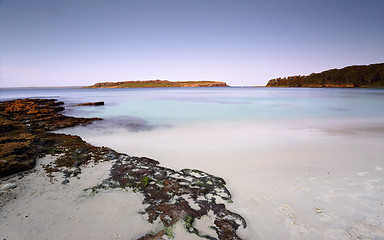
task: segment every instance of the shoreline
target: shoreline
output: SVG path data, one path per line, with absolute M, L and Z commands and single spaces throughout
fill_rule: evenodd
M 39 186 L 47 184 L 55 185 L 54 189 L 75 187 L 77 193 L 71 197 L 78 199 L 84 187 L 77 186 L 78 180 L 89 178 L 93 176 L 85 173 L 90 169 L 89 164 L 97 164 L 112 163 L 108 176 L 101 179 L 84 189 L 88 196 L 95 196 L 115 189 L 129 195 L 139 193 L 142 197 L 142 202 L 147 208 L 139 210 L 135 209 L 138 215 L 147 215 L 147 222 L 157 225 L 161 223 L 163 227 L 156 227 L 156 233 L 152 230 L 144 235 L 141 224 L 134 229 L 141 231 L 140 240 L 153 239 L 180 234 L 187 236 L 205 236 L 206 230 L 199 229 L 206 226 L 199 224 L 203 218 L 208 217 L 213 230 L 208 233 L 220 239 L 240 239 L 235 232 L 239 227 L 246 228 L 246 222 L 240 215 L 228 211 L 225 206 L 232 202 L 230 192 L 225 188 L 225 180 L 195 169 L 185 169 L 178 171 L 161 167 L 157 161 L 143 157 L 139 158 L 116 152 L 111 149 L 102 147 L 95 147 L 83 141 L 80 137 L 62 134 L 50 133 L 45 131 L 83 124 L 102 119 L 90 119 L 69 117 L 59 114 L 65 109 L 59 106 L 64 104 L 53 99 L 26 99 L 6 102 L 1 102 L 2 118 L 2 132 L 6 134 L 2 139 L 2 144 L 8 144 L 7 148 L 16 145 L 14 149 L 1 154 L 11 161 L 18 159 L 19 149 L 31 145 L 31 149 L 42 148 L 37 154 L 45 159 L 53 155 L 48 163 L 38 164 L 36 169 L 10 176 L 1 177 L 1 185 L 2 211 L 7 213 L 1 216 L 0 222 L 5 221 L 15 221 L 15 227 L 20 215 L 19 210 L 11 207 L 15 204 L 17 209 L 25 204 L 18 204 L 26 200 L 30 209 L 24 209 L 33 212 L 35 208 L 40 209 L 40 214 L 35 213 L 36 220 L 32 221 L 33 217 L 25 215 L 28 220 L 23 227 L 26 233 L 37 234 L 36 238 L 42 238 L 47 227 L 33 222 L 41 222 L 40 218 L 49 213 L 54 215 L 57 208 L 53 206 L 61 203 L 66 194 L 61 195 L 52 190 L 51 196 L 45 196 L 45 187 L 39 190 Z M 8 224 L 0 224 L 2 239 L 24 237 Z M 47 199 L 60 199 L 57 204 L 56 200 L 50 209 L 42 209 L 37 206 Z M 19 184 L 25 178 L 29 184 L 36 185 L 37 189 L 31 190 L 24 184 Z M 34 204 L 29 201 L 34 199 L 35 191 L 41 193 Z M 46 142 L 39 146 L 39 138 L 44 138 Z M 64 234 L 56 229 L 51 234 Z M 21 157 L 18 161 L 22 164 L 25 159 Z M 19 147 L 16 143 L 27 141 Z M 95 239 L 105 239 L 96 234 Z M 41 177 L 45 178 L 46 183 L 42 183 Z M 13 188 L 8 188 L 9 184 L 14 184 Z M 23 139 L 28 133 L 29 139 Z M 62 239 L 60 235 L 54 239 Z M 30 192 L 30 195 L 24 193 L 23 191 Z M 45 137 L 50 137 L 48 142 Z M 112 197 L 113 201 L 119 200 Z M 60 185 L 59 179 L 63 180 Z
M 299 122 L 294 119 L 290 120 L 262 121 L 256 123 L 252 121 L 203 123 L 141 132 L 125 132 L 122 128 L 110 129 L 106 132 L 99 128 L 89 128 L 87 133 L 85 128 L 68 129 L 70 133 L 78 134 L 88 141 L 96 145 L 107 144 L 114 149 L 124 152 L 129 151 L 135 155 L 146 155 L 158 160 L 164 165 L 173 169 L 180 169 L 184 167 L 197 168 L 207 172 L 214 172 L 225 179 L 231 192 L 234 203 L 229 205 L 230 209 L 243 215 L 247 223 L 247 229 L 239 229 L 239 235 L 244 239 L 348 239 L 361 236 L 383 238 L 383 220 L 384 212 L 380 204 L 383 179 L 381 158 L 384 154 L 381 144 L 384 133 L 381 127 L 384 120 L 375 118 L 369 119 L 346 118 L 330 121 L 307 119 Z

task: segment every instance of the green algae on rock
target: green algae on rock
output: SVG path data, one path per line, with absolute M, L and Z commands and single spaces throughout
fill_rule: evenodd
M 164 229 L 157 233 L 153 234 L 149 234 L 139 239 L 158 239 L 162 236 L 167 236 L 170 228 L 180 221 L 184 222 L 185 230 L 202 238 L 211 239 L 241 239 L 237 236 L 236 231 L 240 226 L 246 228 L 246 223 L 243 217 L 226 209 L 225 203 L 231 203 L 231 197 L 230 192 L 226 189 L 224 180 L 199 170 L 193 169 L 185 169 L 178 171 L 159 166 L 159 162 L 155 160 L 144 157 L 132 157 L 124 154 L 120 154 L 117 161 L 113 165 L 110 172 L 110 177 L 104 180 L 98 185 L 84 191 L 90 191 L 92 196 L 102 189 L 107 189 L 120 188 L 140 192 L 144 195 L 144 199 L 143 203 L 148 205 L 142 213 L 148 216 L 147 221 L 152 223 L 159 218 L 164 225 Z M 194 219 L 199 219 L 207 215 L 211 210 L 214 216 L 212 229 L 216 232 L 217 236 L 212 236 L 203 234 L 193 225 Z

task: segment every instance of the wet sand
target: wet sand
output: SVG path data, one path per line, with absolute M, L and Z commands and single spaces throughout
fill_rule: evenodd
M 379 239 L 384 237 L 384 161 L 384 134 L 381 120 L 361 120 L 356 119 L 348 121 L 323 121 L 325 120 L 296 122 L 290 121 L 274 121 L 255 124 L 248 122 L 231 122 L 213 123 L 158 129 L 141 132 L 133 132 L 122 129 L 110 129 L 104 133 L 82 128 L 67 130 L 82 136 L 85 140 L 97 145 L 106 145 L 119 151 L 156 158 L 163 165 L 176 169 L 189 168 L 197 168 L 224 178 L 233 196 L 234 204 L 229 204 L 228 208 L 244 216 L 248 224 L 246 230 L 240 230 L 239 235 L 245 239 Z
M 240 237 L 247 239 L 377 239 L 384 238 L 384 141 L 381 121 L 350 121 L 346 123 L 336 121 L 320 122 L 272 122 L 263 125 L 246 122 L 238 123 L 232 122 L 212 123 L 156 129 L 150 131 L 134 132 L 122 129 L 105 129 L 101 132 L 91 128 L 66 129 L 61 131 L 78 134 L 93 145 L 105 145 L 121 152 L 151 157 L 160 161 L 162 165 L 176 169 L 197 168 L 224 178 L 233 197 L 233 204 L 227 204 L 228 209 L 241 214 L 247 221 L 247 228 L 238 231 Z M 141 195 L 133 192 L 111 190 L 92 196 L 85 194 L 82 189 L 93 186 L 107 177 L 111 163 L 104 162 L 95 166 L 91 165 L 84 169 L 79 179 L 73 179 L 69 185 L 62 185 L 60 173 L 56 177 L 57 181 L 52 182 L 43 173 L 39 164 L 36 171 L 20 179 L 16 176 L 4 179 L 2 183 L 13 182 L 18 186 L 1 194 L 0 231 L 2 239 L 135 239 L 149 232 L 155 232 L 162 228 L 161 223 L 149 224 L 143 215 L 137 213 L 144 208 Z M 196 235 L 188 234 L 179 223 L 174 230 L 175 239 L 197 239 Z M 195 223 L 202 228 L 213 220 L 208 217 Z M 52 157 L 48 156 L 38 161 L 46 164 Z

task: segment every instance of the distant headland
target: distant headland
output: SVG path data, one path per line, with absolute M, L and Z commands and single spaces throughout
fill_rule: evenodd
M 333 69 L 321 72 L 322 73 L 313 73 L 307 76 L 292 76 L 281 78 L 272 79 L 267 83 L 266 87 L 312 87 L 316 88 L 327 87 L 331 88 L 333 87 L 337 88 L 348 87 L 384 87 L 384 63 L 380 63 L 381 64 L 361 65 L 350 66 L 340 69 Z
M 154 88 L 177 87 L 229 87 L 225 82 L 209 81 L 180 81 L 174 82 L 166 80 L 148 80 L 144 81 L 133 81 L 111 82 L 105 82 L 97 83 L 91 86 L 85 87 L 86 88 Z

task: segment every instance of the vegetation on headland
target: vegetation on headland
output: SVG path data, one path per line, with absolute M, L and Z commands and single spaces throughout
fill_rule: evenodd
M 228 87 L 228 86 L 225 82 L 209 81 L 180 81 L 174 82 L 166 80 L 148 80 L 146 81 L 133 81 L 111 82 L 107 82 L 97 83 L 91 86 L 85 87 L 88 88 L 156 88 L 177 87 Z
M 273 79 L 268 82 L 267 87 L 331 87 L 384 87 L 384 63 L 378 64 L 351 66 L 340 69 L 333 69 L 329 70 L 319 73 L 313 73 L 307 76 L 303 76 L 299 75 Z

